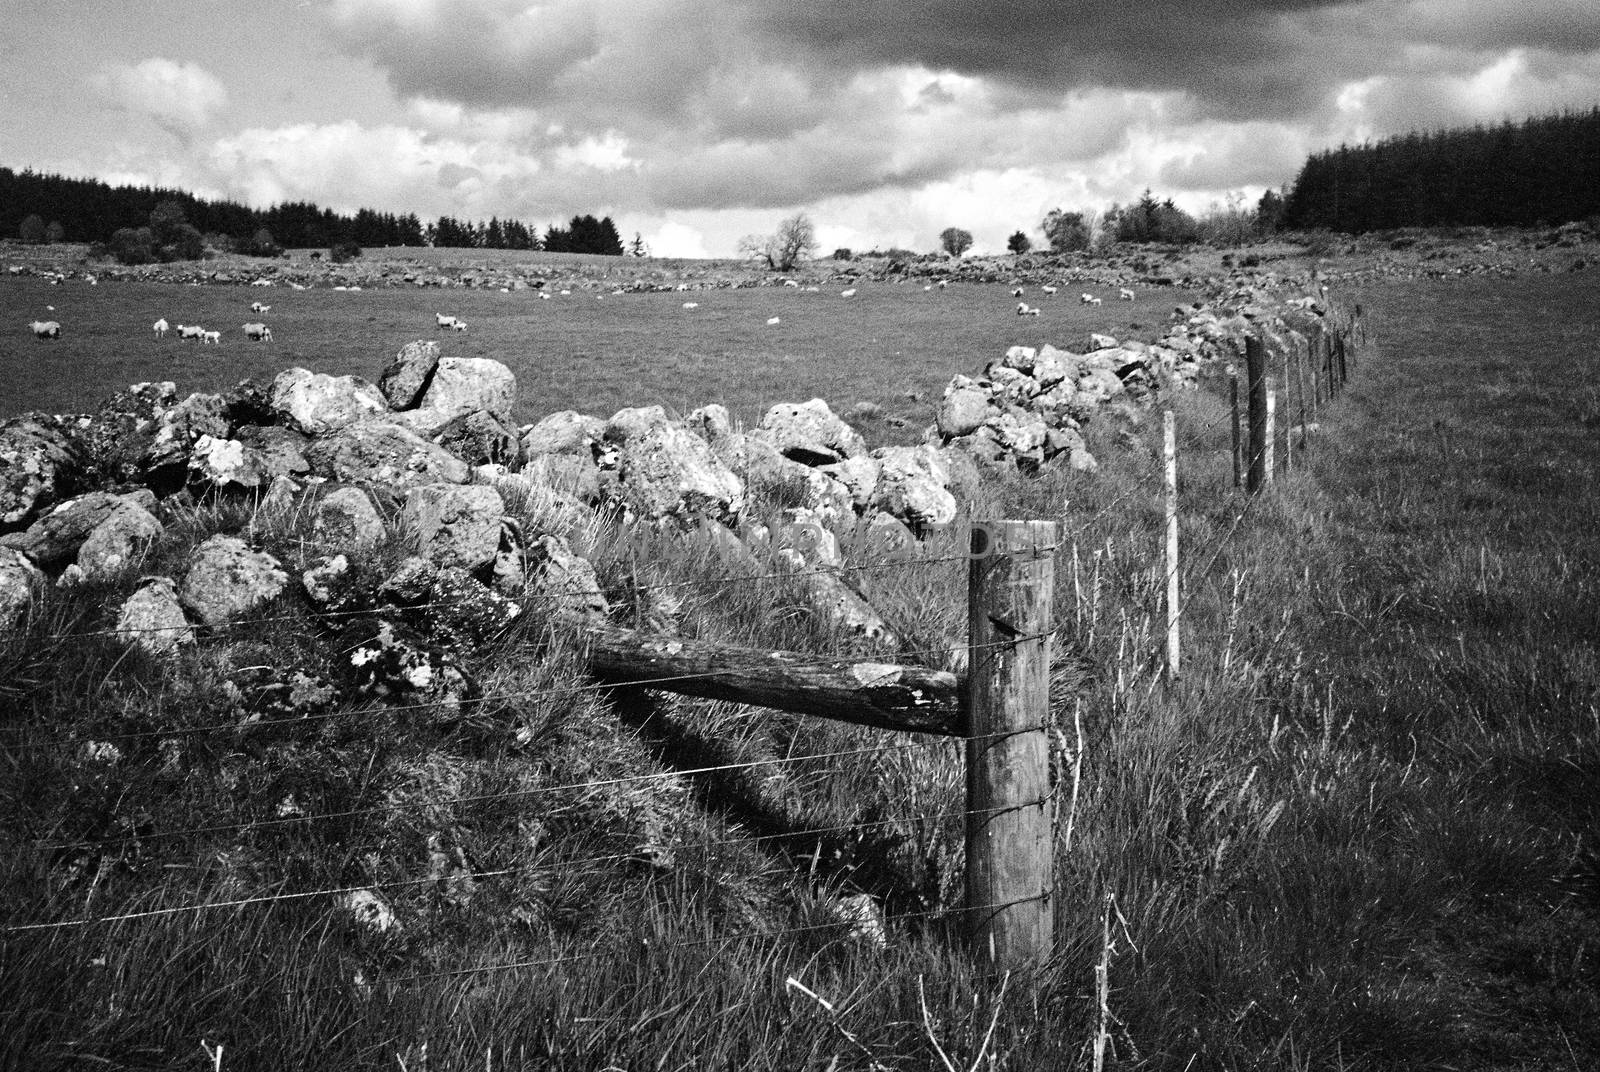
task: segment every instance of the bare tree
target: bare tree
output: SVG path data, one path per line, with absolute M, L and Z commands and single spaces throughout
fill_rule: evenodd
M 802 261 L 815 256 L 817 248 L 814 225 L 808 216 L 802 212 L 782 220 L 773 234 L 765 236 L 751 235 L 741 239 L 738 246 L 741 255 L 764 261 L 769 268 L 778 271 L 791 271 Z
M 951 256 L 957 258 L 961 257 L 973 245 L 973 237 L 970 232 L 960 228 L 950 227 L 941 232 L 940 237 L 941 248 Z

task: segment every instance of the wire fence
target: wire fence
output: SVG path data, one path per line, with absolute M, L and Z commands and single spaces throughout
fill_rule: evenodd
M 817 764 L 928 749 L 929 740 L 900 738 L 862 746 L 521 787 L 497 792 L 406 800 L 305 814 L 277 814 L 238 821 L 121 834 L 109 837 L 38 839 L 27 844 L 40 852 L 101 851 L 159 841 L 285 829 L 413 811 L 460 808 L 502 801 L 525 802 L 555 794 L 578 794 L 632 785 L 806 765 L 808 775 L 832 775 L 842 768 Z M 639 849 L 577 858 L 289 891 L 3 926 L 0 934 L 11 935 L 67 930 L 157 918 L 447 884 L 518 878 L 560 868 L 571 878 L 590 874 L 579 869 L 622 864 L 640 858 Z M 737 574 L 554 592 L 525 598 L 520 605 L 533 607 L 541 600 L 630 597 L 636 602 L 649 593 L 760 584 L 970 562 L 975 555 L 967 552 L 823 567 Z M 389 714 L 437 710 L 437 699 L 410 703 L 372 702 L 280 718 L 248 718 L 95 736 L 92 741 L 109 743 L 252 732 L 279 727 L 316 725 L 376 708 Z M 762 847 L 820 837 L 966 820 L 983 813 L 968 809 L 908 813 L 666 846 L 672 850 Z M 385 615 L 460 610 L 473 604 L 452 600 L 240 618 L 199 634 L 203 640 L 263 626 L 380 618 Z M 1186 592 L 1174 613 L 1181 617 L 1199 579 L 1208 576 L 1253 509 L 1259 495 L 1246 495 L 1228 523 L 1205 547 L 1188 549 L 1185 569 L 1169 563 L 1163 579 L 1177 578 Z M 601 681 L 566 686 L 492 691 L 460 699 L 458 707 L 486 709 L 499 705 L 610 692 L 619 682 Z M 1044 554 L 1071 543 L 1076 557 L 1077 539 L 1120 511 L 1130 500 L 1161 495 L 1159 483 L 1134 480 L 1087 518 L 1078 520 L 1050 546 L 1033 549 Z M 664 687 L 771 667 L 771 653 L 751 653 L 753 659 L 712 670 L 629 679 L 621 688 Z M 386 982 L 403 983 L 482 972 L 550 966 L 609 953 L 598 951 L 391 977 Z M 896 650 L 893 659 L 947 662 L 958 654 L 1011 647 L 1040 637 L 1032 634 L 987 644 L 945 645 Z M 712 937 L 672 943 L 687 946 L 787 936 L 841 926 L 838 920 L 823 924 Z M 119 627 L 38 634 L 34 639 L 64 643 L 95 638 L 134 636 L 140 629 Z M 854 654 L 788 653 L 796 667 L 823 668 L 863 658 Z M 944 738 L 941 744 L 974 744 L 1049 728 L 1031 725 L 1027 729 Z M 1191 438 L 1208 436 L 1237 415 L 1224 415 L 1186 428 Z M 951 908 L 897 914 L 896 920 L 949 915 Z M 1014 900 L 962 909 L 967 913 L 1004 909 L 1024 902 Z M 58 740 L 18 742 L 36 748 L 60 747 Z M 8 726 L 9 731 L 40 732 L 37 726 Z M 147 631 L 170 634 L 172 627 L 159 626 Z

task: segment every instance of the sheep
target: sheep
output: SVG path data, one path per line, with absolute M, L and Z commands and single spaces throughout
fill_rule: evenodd
M 1131 302 L 1135 301 L 1135 293 L 1132 289 L 1125 288 L 1119 288 L 1119 299 Z
M 456 319 L 452 325 L 453 330 L 464 333 L 469 329 L 466 322 L 459 319 Z
M 1057 294 L 1058 290 L 1057 286 L 1045 285 L 1041 287 L 1042 292 L 1047 295 L 1053 295 Z
M 551 300 L 550 294 L 541 291 L 539 294 L 539 298 L 546 301 Z
M 785 279 L 782 283 L 783 286 L 787 288 L 793 288 L 798 289 L 800 285 L 798 281 L 791 279 Z
M 38 339 L 60 339 L 61 325 L 55 321 L 32 321 L 29 327 Z
M 948 281 L 942 279 L 938 281 L 937 286 L 940 290 L 946 289 L 948 285 Z
M 163 318 L 159 318 L 152 326 L 153 331 L 156 338 L 160 339 L 164 337 L 170 329 L 170 324 Z
M 1099 297 L 1095 296 L 1091 296 L 1089 299 L 1088 304 L 1095 306 L 1099 306 L 1103 304 L 1103 300 Z
M 694 301 L 690 301 L 682 303 L 682 308 L 688 310 L 692 310 L 699 307 L 699 303 Z
M 84 279 L 89 286 L 95 286 L 98 284 L 98 280 L 96 276 L 92 274 L 87 274 Z
M 202 331 L 200 337 L 201 345 L 210 344 L 220 344 L 221 331 L 210 330 L 212 331 Z
M 1032 316 L 1036 317 L 1040 315 L 1040 309 L 1028 306 L 1025 302 L 1019 302 L 1015 313 L 1019 316 Z
M 263 323 L 253 322 L 241 325 L 247 338 L 257 341 L 264 342 L 271 341 L 272 337 L 271 329 Z
M 841 292 L 841 298 L 848 298 L 853 297 L 856 293 L 856 288 L 850 288 Z
M 306 286 L 296 283 L 292 282 L 289 284 L 292 290 L 301 291 L 306 290 Z
M 1020 287 L 1016 287 L 1011 291 L 1011 296 L 1019 298 L 1023 297 L 1024 293 L 1024 289 Z
M 253 302 L 251 306 L 251 310 L 258 315 L 265 315 L 271 309 L 270 305 L 257 302 Z
M 1092 304 L 1094 300 L 1094 296 L 1086 292 L 1080 293 L 1079 303 L 1085 305 Z
M 201 326 L 187 325 L 179 324 L 175 325 L 181 339 L 186 340 L 199 340 L 203 334 L 205 329 Z
M 436 324 L 439 329 L 449 328 L 453 328 L 457 322 L 457 317 L 450 315 L 436 313 Z
M 766 322 L 767 326 L 778 326 L 781 322 L 781 318 L 775 316 L 770 318 Z

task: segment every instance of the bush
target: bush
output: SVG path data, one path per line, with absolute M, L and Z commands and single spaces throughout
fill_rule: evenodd
M 352 240 L 343 240 L 332 244 L 329 253 L 330 259 L 335 263 L 344 263 L 359 258 L 363 252 L 360 246 Z
M 46 239 L 46 224 L 42 217 L 37 214 L 31 214 L 22 220 L 19 226 L 19 237 L 24 244 L 43 244 Z
M 127 265 L 140 265 L 157 261 L 155 236 L 149 227 L 121 228 L 114 232 L 109 243 L 109 251 L 118 262 Z
M 853 253 L 851 249 L 842 247 L 835 250 L 832 255 L 833 260 L 850 261 L 853 259 Z

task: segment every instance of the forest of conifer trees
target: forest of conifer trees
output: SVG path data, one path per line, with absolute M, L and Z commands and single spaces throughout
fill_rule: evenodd
M 1409 134 L 1358 147 L 1345 146 L 1314 155 L 1305 163 L 1288 198 L 1284 226 L 1299 230 L 1322 229 L 1351 233 L 1406 227 L 1554 225 L 1600 214 L 1600 109 L 1583 113 L 1531 118 L 1523 123 Z
M 538 228 L 516 220 L 463 221 L 446 215 L 427 225 L 414 213 L 400 215 L 361 208 L 353 215 L 343 215 L 307 202 L 287 202 L 264 209 L 253 209 L 233 201 L 203 199 L 185 191 L 155 187 L 111 186 L 98 180 L 73 178 L 0 167 L 0 235 L 31 241 L 109 242 L 118 231 L 148 227 L 159 205 L 175 204 L 182 208 L 182 218 L 212 245 L 243 252 L 268 254 L 283 248 L 328 248 L 338 243 L 353 243 L 359 247 L 422 246 L 537 250 L 622 255 L 622 242 L 611 217 L 574 216 L 566 228 L 551 225 L 541 238 Z

